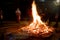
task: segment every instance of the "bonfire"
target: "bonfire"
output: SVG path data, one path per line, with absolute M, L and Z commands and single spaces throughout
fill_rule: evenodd
M 21 28 L 21 30 L 33 35 L 43 35 L 48 34 L 49 36 L 49 33 L 53 32 L 53 28 L 51 27 L 50 29 L 50 27 L 45 24 L 47 23 L 42 22 L 41 17 L 42 16 L 39 16 L 37 11 L 35 1 L 33 1 L 32 6 L 32 11 L 33 21 L 27 26 Z

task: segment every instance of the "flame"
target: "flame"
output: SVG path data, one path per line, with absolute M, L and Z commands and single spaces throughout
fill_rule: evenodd
M 35 1 L 33 1 L 33 3 L 32 3 L 32 16 L 33 16 L 33 22 L 29 26 L 33 28 L 33 27 L 38 28 L 40 27 L 40 25 L 44 25 L 44 28 L 45 30 L 44 31 L 48 32 L 47 30 L 48 30 L 48 27 L 46 27 L 45 23 L 44 23 L 41 21 L 41 17 L 38 15 L 37 9 L 36 9 L 36 4 L 35 4 Z M 34 25 L 34 24 L 36 24 Z M 34 26 L 32 27 L 32 26 Z M 36 26 L 36 27 L 35 27 Z M 34 31 L 35 31 L 35 30 Z
M 41 21 L 41 18 L 38 14 L 36 7 L 35 1 L 33 1 L 32 6 L 32 10 L 33 22 L 29 25 L 20 29 L 24 30 L 22 31 L 27 31 L 29 33 L 38 34 L 42 33 L 41 34 L 49 33 L 50 30 L 52 33 L 52 29 L 48 27 L 45 23 Z
M 36 24 L 36 21 L 40 23 L 38 24 L 44 24 L 41 20 L 41 18 L 38 14 L 35 3 L 35 1 L 33 1 L 32 6 L 32 12 L 33 20 Z

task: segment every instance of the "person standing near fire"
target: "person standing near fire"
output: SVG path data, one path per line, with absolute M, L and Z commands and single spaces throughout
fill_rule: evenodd
M 19 24 L 19 22 L 21 18 L 20 15 L 21 17 L 21 12 L 19 8 L 17 8 L 16 13 L 16 20 Z
M 0 8 L 0 25 L 2 25 L 3 16 L 2 11 Z
M 54 26 L 56 29 L 58 26 L 58 20 L 59 14 L 57 13 L 56 12 L 55 19 L 56 24 Z

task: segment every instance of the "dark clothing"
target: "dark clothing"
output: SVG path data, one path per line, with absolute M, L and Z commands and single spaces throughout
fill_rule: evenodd
M 2 11 L 1 9 L 0 12 L 0 25 L 2 25 L 2 21 L 3 17 L 2 14 L 3 16 Z
M 0 25 L 1 27 L 3 23 L 1 22 L 4 20 L 0 19 Z

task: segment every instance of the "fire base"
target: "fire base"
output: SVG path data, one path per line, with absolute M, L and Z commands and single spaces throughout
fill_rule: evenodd
M 34 33 L 30 31 L 29 32 L 29 28 L 28 30 L 25 26 L 22 31 L 22 29 L 20 29 L 16 32 L 20 34 L 21 33 L 25 35 L 37 37 L 41 36 L 42 37 L 50 37 L 54 32 L 54 30 L 53 28 L 50 29 L 53 29 L 52 31 L 49 31 L 45 33 L 41 32 L 37 33 Z M 32 31 L 33 31 L 33 30 L 32 29 Z

